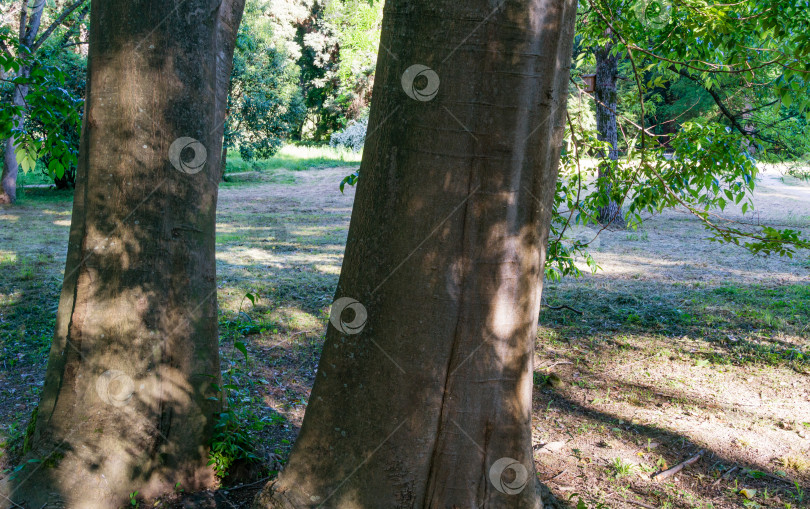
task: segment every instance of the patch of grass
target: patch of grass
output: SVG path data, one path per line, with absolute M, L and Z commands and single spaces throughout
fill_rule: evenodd
M 643 231 L 641 232 L 630 232 L 625 235 L 625 241 L 645 242 L 649 242 L 648 233 L 649 232 Z
M 18 187 L 17 194 L 17 201 L 16 206 L 43 203 L 56 203 L 60 204 L 65 203 L 67 204 L 72 203 L 74 192 L 72 189 L 64 190 L 59 190 L 54 187 L 48 187 L 26 188 Z
M 296 184 L 297 180 L 295 175 L 284 169 L 266 169 L 264 170 L 251 170 L 246 172 L 226 174 L 220 184 L 220 188 L 231 188 L 249 185 L 260 184 L 269 184 L 292 185 Z
M 556 304 L 568 304 L 585 312 L 581 318 L 567 312 L 545 310 L 540 314 L 541 338 L 551 331 L 560 336 L 570 338 L 592 338 L 595 330 L 617 337 L 624 332 L 643 335 L 651 338 L 679 336 L 702 338 L 706 346 L 690 355 L 717 364 L 760 363 L 770 365 L 810 366 L 810 344 L 800 339 L 810 336 L 810 288 L 806 285 L 789 285 L 777 286 L 730 284 L 720 286 L 664 285 L 656 282 L 625 281 L 621 287 L 602 287 L 597 290 L 585 282 L 573 284 L 552 284 L 543 292 L 547 300 Z M 599 341 L 594 346 L 599 349 Z
M 343 149 L 330 147 L 328 145 L 316 146 L 295 145 L 291 144 L 285 146 L 271 158 L 245 162 L 239 155 L 237 150 L 229 153 L 225 174 L 234 173 L 256 171 L 260 172 L 282 168 L 287 170 L 298 171 L 314 168 L 319 168 L 341 166 L 356 166 L 360 164 L 362 154 Z

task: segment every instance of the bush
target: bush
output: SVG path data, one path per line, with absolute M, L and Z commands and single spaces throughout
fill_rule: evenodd
M 365 139 L 368 123 L 368 117 L 357 121 L 350 122 L 348 126 L 342 131 L 337 132 L 332 135 L 330 141 L 330 146 L 334 147 L 343 146 L 355 152 L 361 151 L 363 147 Z

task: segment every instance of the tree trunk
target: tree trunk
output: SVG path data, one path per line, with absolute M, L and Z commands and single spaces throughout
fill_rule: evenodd
M 182 5 L 162 0 L 117 1 L 92 0 L 87 92 L 65 276 L 55 331 L 29 457 L 44 459 L 44 463 L 30 463 L 0 489 L 0 493 L 27 507 L 116 508 L 127 505 L 132 491 L 149 498 L 170 491 L 178 482 L 186 491 L 207 487 L 214 478 L 207 461 L 207 445 L 219 405 L 211 385 L 219 376 L 214 248 L 219 157 L 204 158 L 221 153 L 223 116 L 233 48 L 244 0 L 186 0 Z
M 381 47 L 377 65 L 369 127 L 346 251 L 327 336 L 303 425 L 288 464 L 275 484 L 268 485 L 256 499 L 255 507 L 460 508 L 540 508 L 531 442 L 533 355 L 545 252 L 562 139 L 576 3 L 571 0 L 508 0 L 495 9 L 489 0 L 389 0 L 385 7 Z
M 18 170 L 18 163 L 16 159 L 16 151 L 18 146 L 16 137 L 12 135 L 4 142 L 4 153 L 0 195 L 0 204 L 10 204 L 16 202 L 16 190 Z M 29 85 L 21 84 L 17 84 L 14 88 L 12 99 L 12 105 L 15 107 L 25 107 L 25 98 L 28 93 Z M 24 115 L 15 115 L 13 120 L 14 128 L 19 131 L 23 128 L 24 120 Z M 15 77 L 15 79 L 19 77 L 27 78 L 30 72 L 30 67 L 26 66 L 20 68 L 20 72 Z
M 16 136 L 12 135 L 4 143 L 4 154 L 2 174 L 0 181 L 0 204 L 10 204 L 16 202 L 16 189 L 18 170 L 18 163 L 16 159 L 16 152 L 18 145 Z M 29 17 L 28 10 L 28 1 L 25 0 L 21 9 L 21 15 L 19 31 L 19 39 L 21 48 L 32 48 L 40 27 L 41 19 L 45 4 L 45 0 L 37 0 L 31 9 Z M 29 88 L 27 84 L 17 84 L 14 88 L 12 99 L 12 105 L 16 107 L 24 107 Z M 15 129 L 20 130 L 24 127 L 25 114 L 14 115 L 13 124 Z M 28 78 L 31 70 L 29 65 L 22 65 L 14 79 L 21 77 Z
M 617 114 L 616 116 L 617 100 L 618 56 L 611 54 L 612 44 L 608 43 L 596 51 L 596 73 L 594 90 L 596 102 L 596 118 L 598 139 L 610 143 L 611 148 L 608 154 L 600 154 L 604 160 L 600 163 L 598 177 L 604 179 L 600 191 L 605 197 L 607 205 L 599 210 L 599 221 L 604 224 L 611 224 L 623 227 L 625 223 L 619 205 L 611 196 L 613 175 L 618 156 Z

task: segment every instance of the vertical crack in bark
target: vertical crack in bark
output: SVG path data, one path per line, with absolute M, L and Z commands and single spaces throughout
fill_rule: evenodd
M 459 342 L 460 328 L 463 313 L 459 312 L 456 320 L 454 336 L 445 371 L 445 377 L 437 422 L 437 426 L 428 466 L 426 480 L 428 484 L 428 490 L 432 489 L 432 476 L 439 454 L 439 441 L 446 422 L 446 402 L 448 394 L 448 387 L 452 373 L 451 369 L 454 363 Z M 464 270 L 464 263 L 462 263 L 461 280 L 459 286 L 459 309 L 462 309 L 465 301 L 463 289 L 468 279 L 469 270 Z M 464 205 L 461 239 L 462 247 L 467 236 L 467 223 L 470 199 Z M 423 504 L 423 508 L 427 509 L 431 498 L 427 490 Z M 471 168 L 471 175 L 468 186 L 468 195 L 473 182 L 472 176 L 475 170 Z M 466 250 L 462 249 L 462 253 L 466 253 Z

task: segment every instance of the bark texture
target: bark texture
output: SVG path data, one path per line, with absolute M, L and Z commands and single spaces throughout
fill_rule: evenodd
M 396 508 L 540 508 L 531 442 L 533 352 L 547 237 L 561 145 L 576 3 L 569 0 L 509 0 L 505 1 L 389 0 L 386 6 L 368 130 L 356 199 L 333 314 L 303 425 L 288 464 L 276 483 L 267 486 L 255 501 L 255 507 Z M 347 306 L 341 322 L 336 311 L 343 298 L 355 298 L 363 307 Z M 359 329 L 365 309 L 368 321 Z
M 13 135 L 4 141 L 4 153 L 2 175 L 0 179 L 0 204 L 10 204 L 16 202 L 16 186 L 18 170 L 18 164 L 16 158 L 16 151 L 18 147 L 17 138 Z M 42 15 L 45 5 L 45 0 L 37 0 L 29 8 L 27 0 L 22 7 L 19 32 L 19 40 L 21 47 L 31 50 L 40 27 Z M 12 94 L 12 105 L 16 107 L 24 107 L 29 88 L 28 84 L 16 84 Z M 31 70 L 30 65 L 22 65 L 14 78 L 28 78 Z M 18 130 L 22 129 L 25 117 L 20 114 L 13 117 L 13 129 Z
M 618 159 L 617 102 L 618 56 L 611 53 L 613 45 L 609 43 L 596 50 L 596 72 L 594 92 L 596 101 L 596 118 L 598 139 L 610 143 L 611 148 L 607 154 L 601 154 L 603 160 L 599 168 L 599 179 L 606 179 L 600 192 L 605 195 L 608 205 L 599 210 L 599 219 L 601 223 L 606 224 L 610 223 L 617 226 L 624 226 L 625 222 L 618 203 L 611 198 L 612 185 L 611 180 L 614 176 L 613 170 Z
M 244 0 L 139 0 L 125 1 L 92 0 L 87 93 L 67 261 L 54 338 L 29 456 L 45 461 L 30 465 L 0 487 L 2 495 L 25 507 L 116 508 L 127 505 L 132 491 L 149 498 L 172 490 L 178 481 L 186 491 L 207 487 L 214 478 L 207 463 L 207 447 L 218 402 L 206 399 L 215 395 L 210 384 L 219 378 L 214 247 L 215 216 L 224 109 L 234 43 Z M 182 137 L 195 138 L 199 145 L 182 142 L 180 148 L 173 142 Z M 189 160 L 204 153 L 212 156 L 199 165 Z M 0 506 L 10 505 L 0 496 Z

